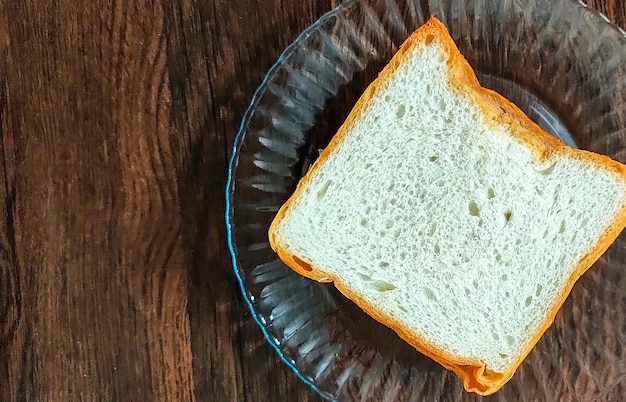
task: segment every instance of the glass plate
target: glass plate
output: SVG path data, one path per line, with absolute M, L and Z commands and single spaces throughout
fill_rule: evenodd
M 461 380 L 406 344 L 394 333 L 369 317 L 335 290 L 332 285 L 313 282 L 299 276 L 280 262 L 268 244 L 267 229 L 280 205 L 287 199 L 298 181 L 346 117 L 357 99 L 410 33 L 420 26 L 431 13 L 446 25 L 459 48 L 477 72 L 482 83 L 509 98 L 549 132 L 571 145 L 601 153 L 626 163 L 626 40 L 624 32 L 580 2 L 565 0 L 431 0 L 364 0 L 345 2 L 303 32 L 273 66 L 255 94 L 236 139 L 229 172 L 226 221 L 234 269 L 245 298 L 264 335 L 289 367 L 318 393 L 327 398 L 350 401 L 406 401 L 427 400 L 468 401 L 482 399 L 463 390 Z M 573 400 L 621 400 L 626 393 L 626 313 L 625 236 L 621 236 L 600 260 L 579 280 L 555 321 L 507 385 L 486 400 L 558 401 Z

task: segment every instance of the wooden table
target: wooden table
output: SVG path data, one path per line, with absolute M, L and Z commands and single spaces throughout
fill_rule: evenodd
M 226 245 L 223 215 L 227 160 L 240 121 L 253 92 L 272 63 L 297 34 L 334 5 L 334 0 L 294 0 L 49 1 L 1 0 L 0 5 L 0 275 L 0 401 L 296 401 L 321 400 L 278 359 L 253 322 L 236 285 Z M 612 20 L 626 27 L 626 4 L 619 0 L 591 0 L 589 5 L 603 11 Z

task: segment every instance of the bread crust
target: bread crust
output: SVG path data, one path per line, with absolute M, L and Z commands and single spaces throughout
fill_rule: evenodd
M 538 161 L 544 163 L 556 154 L 593 164 L 615 174 L 616 178 L 626 182 L 626 166 L 604 156 L 567 147 L 545 132 L 522 112 L 519 108 L 497 93 L 481 86 L 472 68 L 459 51 L 442 23 L 433 17 L 410 36 L 374 82 L 366 90 L 329 144 L 299 183 L 294 193 L 280 209 L 272 223 L 269 232 L 270 244 L 282 261 L 299 274 L 319 282 L 333 282 L 337 289 L 373 318 L 392 329 L 403 339 L 419 351 L 455 373 L 463 380 L 465 390 L 483 395 L 489 395 L 495 392 L 507 382 L 551 324 L 576 282 L 611 245 L 626 225 L 626 202 L 623 203 L 617 217 L 589 252 L 581 258 L 549 313 L 516 362 L 505 373 L 498 373 L 491 370 L 482 362 L 456 356 L 430 343 L 405 327 L 394 318 L 370 304 L 337 277 L 327 273 L 291 254 L 276 238 L 276 228 L 304 189 L 315 171 L 320 168 L 359 118 L 370 99 L 374 98 L 381 87 L 403 62 L 409 51 L 425 42 L 436 40 L 448 55 L 449 83 L 451 88 L 468 97 L 478 106 L 487 122 L 495 126 L 508 125 L 514 139 L 531 149 Z

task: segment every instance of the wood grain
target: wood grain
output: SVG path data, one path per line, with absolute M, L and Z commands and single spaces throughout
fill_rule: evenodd
M 223 215 L 227 160 L 238 125 L 252 95 L 266 71 L 297 34 L 334 5 L 336 0 L 194 0 L 32 1 L 0 0 L 0 401 L 320 401 L 276 356 L 249 315 L 233 276 L 226 245 Z M 624 27 L 626 23 L 626 7 L 620 0 L 595 0 L 588 2 Z

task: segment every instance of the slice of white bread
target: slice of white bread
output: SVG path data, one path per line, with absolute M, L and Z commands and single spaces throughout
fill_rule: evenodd
M 331 282 L 372 317 L 391 328 L 416 349 L 459 374 L 467 390 L 488 396 L 507 382 L 553 320 L 577 279 L 598 259 L 626 225 L 626 167 L 606 157 L 566 147 L 545 133 L 504 97 L 480 86 L 471 68 L 456 47 L 444 26 L 434 17 L 409 37 L 380 75 L 364 93 L 341 128 L 278 213 L 269 231 L 270 244 L 284 262 L 302 275 L 323 282 Z

